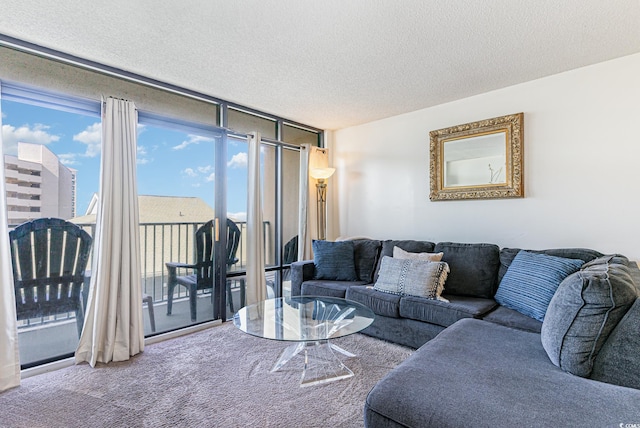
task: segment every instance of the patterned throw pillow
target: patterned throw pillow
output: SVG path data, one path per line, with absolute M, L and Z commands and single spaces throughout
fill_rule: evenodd
M 384 256 L 382 260 L 378 279 L 374 285 L 374 289 L 384 292 L 403 296 L 406 295 L 425 297 L 431 299 L 439 299 L 444 287 L 449 270 L 448 264 L 444 262 L 435 262 L 419 260 L 401 259 Z
M 543 322 L 547 308 L 560 283 L 568 276 L 579 270 L 584 263 L 583 260 L 571 259 L 529 252 L 522 250 L 516 255 L 504 276 L 495 295 L 495 300 L 501 305 Z
M 354 255 L 354 245 L 353 241 L 343 241 L 335 242 L 320 240 L 313 240 L 312 247 L 314 255 L 315 275 L 315 279 L 350 281 L 354 281 L 358 280 L 355 266 Z
M 393 251 L 393 258 L 402 259 L 420 260 L 429 261 L 434 261 L 438 262 L 442 260 L 443 254 L 442 252 L 438 253 L 429 253 L 425 252 L 421 253 L 408 252 L 399 247 L 394 246 Z

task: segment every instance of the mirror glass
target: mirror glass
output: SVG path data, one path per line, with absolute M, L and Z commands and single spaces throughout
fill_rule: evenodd
M 444 173 L 444 188 L 466 186 L 506 184 L 506 172 L 507 134 L 506 129 L 495 132 L 462 139 L 445 140 L 443 145 Z

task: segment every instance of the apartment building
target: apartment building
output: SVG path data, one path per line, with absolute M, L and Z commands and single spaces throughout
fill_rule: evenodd
M 5 155 L 5 171 L 8 221 L 10 225 L 16 225 L 33 219 L 45 217 L 54 217 L 66 219 L 76 217 L 76 170 L 67 167 L 60 162 L 59 158 L 44 145 L 19 142 L 17 156 L 11 155 Z

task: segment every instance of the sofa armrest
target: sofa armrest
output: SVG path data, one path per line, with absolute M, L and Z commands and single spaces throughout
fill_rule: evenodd
M 301 296 L 301 286 L 304 281 L 313 279 L 315 275 L 315 266 L 313 260 L 307 260 L 303 261 L 293 262 L 290 267 L 291 271 L 291 296 Z

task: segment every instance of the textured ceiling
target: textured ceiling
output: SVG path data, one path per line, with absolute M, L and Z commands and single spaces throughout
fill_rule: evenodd
M 602 61 L 640 52 L 640 0 L 308 0 L 114 0 L 101 2 L 81 0 L 1 0 L 0 33 L 195 90 L 217 97 L 324 129 L 337 129 L 432 106 Z

